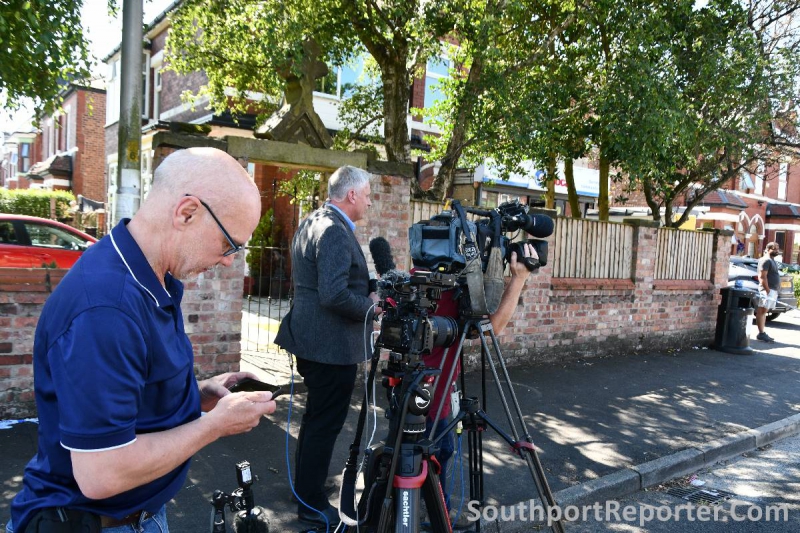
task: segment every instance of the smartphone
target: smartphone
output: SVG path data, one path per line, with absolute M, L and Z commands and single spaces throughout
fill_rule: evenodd
M 228 388 L 232 392 L 242 392 L 265 391 L 273 392 L 273 397 L 275 397 L 275 393 L 280 390 L 280 387 L 266 383 L 250 378 L 245 378 Z

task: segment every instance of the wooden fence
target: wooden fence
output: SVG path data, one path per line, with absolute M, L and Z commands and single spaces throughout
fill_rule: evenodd
M 710 232 L 680 230 L 669 228 L 662 228 L 658 230 L 657 245 L 657 253 L 655 273 L 655 280 L 710 280 L 713 254 L 714 234 Z
M 559 217 L 555 220 L 554 235 L 550 238 L 549 261 L 553 269 L 552 278 L 619 279 L 632 279 L 635 267 L 633 263 L 633 249 L 634 227 L 625 223 L 609 222 Z M 655 276 L 656 280 L 711 280 L 714 234 L 709 232 L 680 230 L 670 228 L 662 228 L 658 230 Z M 427 219 L 441 212 L 443 206 L 439 203 L 411 201 L 411 224 Z
M 549 253 L 552 258 L 553 278 L 585 278 L 630 279 L 632 275 L 633 226 L 618 223 L 566 218 L 557 218 Z

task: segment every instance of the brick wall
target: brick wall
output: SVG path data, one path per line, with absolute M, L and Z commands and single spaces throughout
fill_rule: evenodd
M 207 83 L 208 79 L 205 73 L 199 71 L 184 75 L 180 75 L 170 70 L 164 70 L 162 73 L 162 87 L 160 105 L 162 114 L 185 104 L 180 98 L 184 91 L 189 91 L 196 92 L 199 88 Z M 168 121 L 179 122 L 188 122 L 204 116 L 212 112 L 206 108 L 207 104 L 199 104 L 194 110 L 188 109 L 176 115 L 170 117 Z
M 659 281 L 654 279 L 657 229 L 648 225 L 648 221 L 636 221 L 634 232 L 634 275 L 626 280 L 552 278 L 552 266 L 543 267 L 529 278 L 514 317 L 499 340 L 509 365 L 529 361 L 560 361 L 577 358 L 707 346 L 713 341 L 720 288 L 727 284 L 729 234 L 716 232 L 713 273 L 711 281 Z M 194 346 L 197 375 L 202 377 L 239 368 L 240 354 L 244 260 L 239 256 L 231 269 L 216 268 L 187 283 L 182 307 L 186 330 Z M 20 288 L 3 280 L 13 269 L 0 270 L 0 417 L 29 415 L 33 410 L 31 361 L 33 332 L 41 307 L 47 295 L 43 279 Z M 389 240 L 397 265 L 404 265 L 408 255 L 407 230 L 410 224 L 410 195 L 409 178 L 377 174 L 372 181 L 372 206 L 367 218 L 358 223 L 357 234 L 367 257 L 369 240 L 379 235 Z M 477 361 L 479 343 L 468 340 L 467 353 L 469 363 Z M 17 271 L 42 278 L 43 269 Z
M 106 95 L 104 91 L 89 91 L 79 90 L 77 102 L 79 112 L 77 116 L 78 122 L 76 130 L 78 153 L 75 161 L 80 165 L 73 169 L 74 175 L 80 175 L 81 181 L 81 187 L 74 190 L 75 194 L 80 194 L 92 200 L 105 202 L 107 188 L 105 184 L 105 135 L 104 131 Z
M 45 300 L 67 270 L 23 269 L 0 269 L 0 419 L 35 416 L 32 362 L 34 332 Z M 240 353 L 244 259 L 238 256 L 231 268 L 218 267 L 202 274 L 196 280 L 186 283 L 182 306 L 185 328 L 194 348 L 196 373 L 199 378 L 239 369 Z
M 242 327 L 242 300 L 244 272 L 245 266 L 242 254 L 237 254 L 234 264 L 229 268 L 217 267 L 200 275 L 194 280 L 185 283 L 185 290 L 181 308 L 183 312 L 185 329 L 193 345 L 195 358 L 195 373 L 201 378 L 229 371 L 238 371 L 241 354 L 240 346 Z

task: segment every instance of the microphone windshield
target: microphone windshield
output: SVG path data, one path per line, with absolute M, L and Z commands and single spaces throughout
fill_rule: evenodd
M 369 247 L 375 266 L 377 273 L 382 276 L 386 273 L 396 268 L 392 255 L 391 248 L 387 240 L 382 237 L 375 237 L 369 243 Z
M 545 238 L 550 236 L 554 230 L 554 222 L 552 218 L 546 215 L 536 214 L 528 215 L 528 220 L 524 227 L 527 232 L 534 237 L 539 238 Z

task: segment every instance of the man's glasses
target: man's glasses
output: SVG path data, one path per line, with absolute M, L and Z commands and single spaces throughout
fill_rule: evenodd
M 227 240 L 231 247 L 230 249 L 223 253 L 223 258 L 239 252 L 243 248 L 244 244 L 238 244 L 234 241 L 211 209 L 210 206 L 198 197 L 188 193 L 184 196 L 196 198 L 207 210 L 212 217 Z

